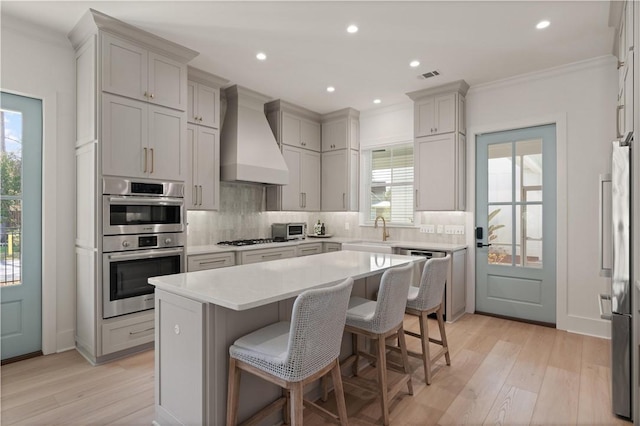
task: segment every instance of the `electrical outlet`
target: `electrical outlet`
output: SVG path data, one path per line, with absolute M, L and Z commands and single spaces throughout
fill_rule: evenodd
M 345 222 L 344 228 L 345 230 L 349 230 L 350 228 L 349 222 Z
M 444 228 L 444 233 L 447 234 L 454 234 L 454 228 L 456 228 L 452 225 L 445 225 Z
M 464 235 L 465 231 L 465 226 L 463 225 L 459 225 L 454 227 L 454 234 L 459 235 Z
M 428 233 L 432 234 L 435 233 L 435 226 L 433 225 L 422 225 L 420 228 L 420 233 Z
M 444 226 L 442 225 L 437 225 L 437 233 L 440 234 L 444 232 Z

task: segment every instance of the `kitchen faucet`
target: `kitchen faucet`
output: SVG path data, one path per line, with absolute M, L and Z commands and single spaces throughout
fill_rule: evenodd
M 383 241 L 387 241 L 387 240 L 389 237 L 390 236 L 386 228 L 386 222 L 383 216 L 377 216 L 375 220 L 374 227 L 375 228 L 379 227 L 378 226 L 378 219 L 382 219 L 383 225 Z

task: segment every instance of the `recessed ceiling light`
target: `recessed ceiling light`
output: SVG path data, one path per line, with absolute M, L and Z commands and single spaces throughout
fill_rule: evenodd
M 376 99 L 372 102 L 375 104 L 379 104 L 381 103 L 381 99 Z
M 267 60 L 266 59 L 267 57 L 265 53 L 261 52 L 260 52 L 256 54 L 256 58 L 261 61 Z
M 358 27 L 355 25 L 349 25 L 347 28 L 347 32 L 350 33 L 354 33 L 358 32 Z
M 409 65 L 414 68 L 419 66 L 420 64 L 421 63 L 417 60 L 412 60 L 414 61 L 411 61 Z
M 335 91 L 335 87 L 331 86 L 328 86 L 326 90 L 331 93 Z
M 550 25 L 550 21 L 546 20 L 541 20 L 536 26 L 537 29 L 542 29 L 546 28 Z

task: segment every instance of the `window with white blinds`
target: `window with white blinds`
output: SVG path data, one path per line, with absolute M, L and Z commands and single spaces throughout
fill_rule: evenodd
M 414 221 L 413 196 L 414 171 L 413 144 L 403 144 L 380 149 L 374 149 L 366 153 L 365 163 L 368 167 L 368 202 L 365 208 L 366 221 L 374 221 L 377 216 L 383 216 L 388 224 L 403 225 L 413 225 Z

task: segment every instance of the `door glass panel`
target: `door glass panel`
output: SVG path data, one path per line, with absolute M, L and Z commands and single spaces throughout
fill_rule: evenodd
M 0 110 L 0 123 L 2 130 L 0 140 L 0 204 L 1 208 L 0 217 L 0 286 L 21 285 L 21 233 L 22 209 L 22 113 L 8 110 Z
M 488 146 L 488 202 L 512 202 L 512 143 L 493 144 Z
M 516 141 L 516 168 L 515 172 L 516 190 L 516 201 L 523 201 L 523 194 L 528 188 L 535 187 L 542 191 L 542 139 L 535 140 Z
M 522 242 L 523 262 L 522 266 L 537 268 L 542 268 L 542 240 L 543 231 L 542 224 L 542 205 L 538 204 L 526 205 L 522 206 L 522 221 L 523 237 Z
M 488 234 L 487 235 L 488 243 L 492 245 L 488 249 L 488 263 L 496 265 L 512 265 L 512 249 L 513 245 L 512 238 L 512 206 L 489 206 Z

